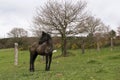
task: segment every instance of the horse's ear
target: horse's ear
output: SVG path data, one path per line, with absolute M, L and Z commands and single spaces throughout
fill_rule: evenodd
M 42 31 L 42 35 L 46 34 L 44 33 L 46 32 Z

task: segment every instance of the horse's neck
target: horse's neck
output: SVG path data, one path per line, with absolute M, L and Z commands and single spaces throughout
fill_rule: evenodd
M 47 41 L 46 40 L 46 44 L 51 46 L 53 44 L 51 39 Z
M 39 42 L 39 46 L 40 45 L 47 44 L 49 46 L 53 45 L 52 39 L 50 39 L 46 41 L 41 43 L 41 44 Z

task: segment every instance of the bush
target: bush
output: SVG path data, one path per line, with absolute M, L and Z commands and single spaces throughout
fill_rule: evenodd
M 78 45 L 74 43 L 71 47 L 71 49 L 78 49 L 80 47 L 76 46 Z
M 61 48 L 61 44 L 59 43 L 55 44 L 54 43 L 54 48 L 59 48 L 57 49 Z
M 24 50 L 28 50 L 28 45 L 23 45 L 19 47 L 19 50 L 23 51 Z

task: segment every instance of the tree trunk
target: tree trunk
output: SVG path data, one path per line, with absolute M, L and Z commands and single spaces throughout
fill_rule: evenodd
M 61 50 L 62 52 L 62 56 L 64 56 L 64 58 L 67 54 L 67 47 L 66 49 L 67 45 L 66 47 L 67 41 L 67 39 L 65 35 L 63 35 L 62 38 L 62 46 Z

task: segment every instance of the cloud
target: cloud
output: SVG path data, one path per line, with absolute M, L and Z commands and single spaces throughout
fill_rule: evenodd
M 38 7 L 42 5 L 44 5 L 44 3 L 48 0 L 0 0 L 0 37 L 4 37 L 4 35 L 7 36 L 6 33 L 7 33 L 14 27 L 21 27 L 27 29 L 28 29 L 30 25 L 32 22 L 32 18 L 35 14 L 35 10 L 37 6 Z M 120 26 L 120 15 L 119 17 L 120 11 L 120 4 L 119 6 L 120 0 L 86 0 L 88 3 L 87 9 L 94 15 L 99 18 L 108 25 L 110 25 L 115 29 L 118 25 L 119 24 Z M 75 2 L 76 0 L 72 1 Z M 78 1 L 80 0 L 77 0 Z
M 41 0 L 43 1 L 39 0 L 0 0 L 0 37 L 4 37 L 4 36 L 8 37 L 7 36 L 6 32 L 7 34 L 12 28 L 17 27 L 22 27 L 26 29 L 28 29 L 30 25 L 29 23 L 31 23 L 33 15 L 34 15 L 36 7 L 41 6 L 39 5 L 43 5 L 46 0 Z
M 120 22 L 120 16 L 119 18 L 120 10 L 119 12 L 120 7 L 119 2 L 120 4 L 120 0 L 87 0 L 88 2 L 88 8 L 92 13 L 93 14 L 98 17 L 102 19 L 102 21 L 108 25 L 111 25 L 112 30 L 113 29 L 117 29 L 115 28 L 119 26 L 118 25 Z

